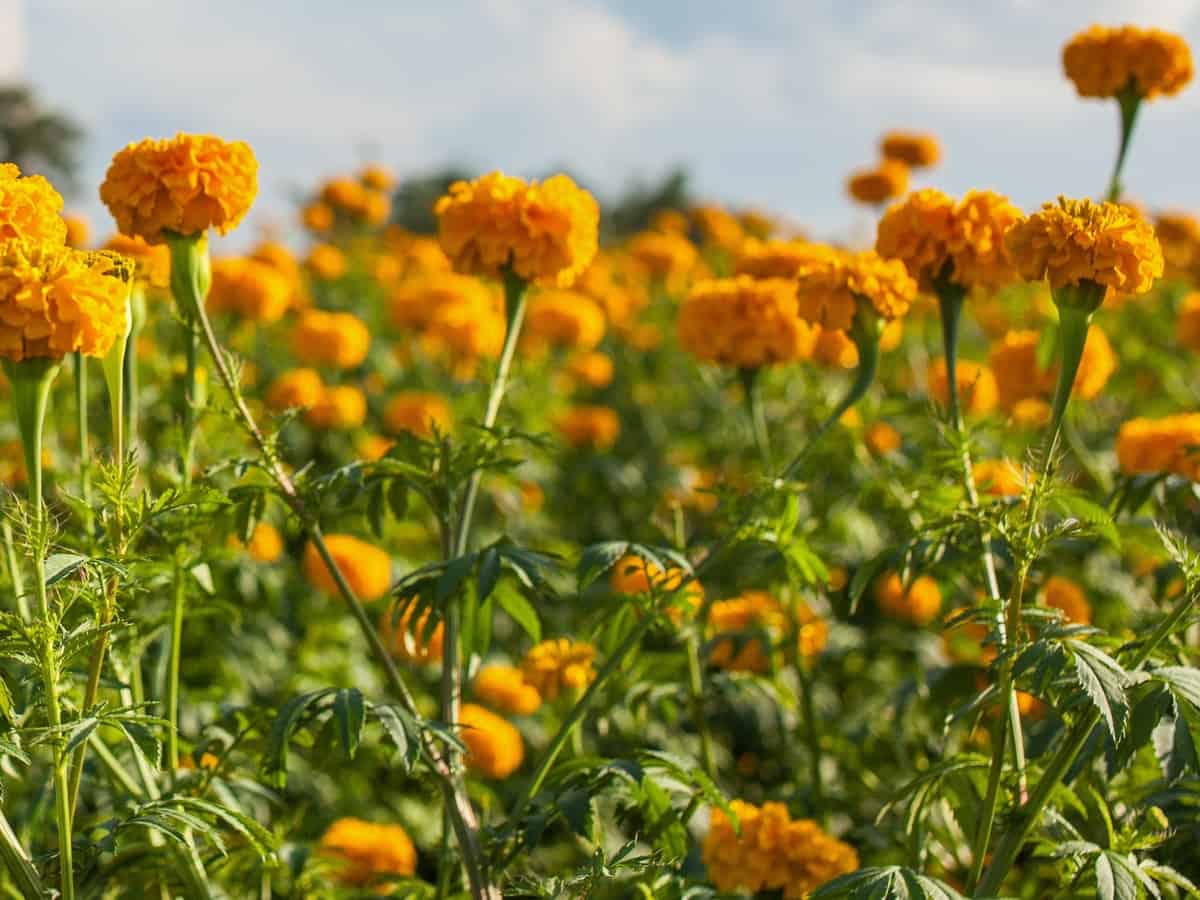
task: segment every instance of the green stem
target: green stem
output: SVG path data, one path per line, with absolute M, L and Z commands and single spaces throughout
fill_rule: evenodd
M 1121 134 L 1118 153 L 1105 198 L 1110 202 L 1118 202 L 1123 191 L 1122 174 L 1141 104 L 1142 98 L 1133 82 L 1117 94 L 1119 109 Z
M 24 900 L 40 900 L 47 895 L 39 875 L 30 858 L 4 813 L 0 810 L 0 857 Z
M 31 617 L 24 582 L 16 556 L 14 537 L 10 523 L 5 518 L 0 526 L 3 539 L 6 565 L 13 589 L 18 614 L 23 622 L 29 623 Z
M 125 428 L 131 446 L 137 446 L 139 434 L 140 408 L 140 369 L 138 360 L 137 343 L 144 326 L 146 315 L 146 305 L 144 287 L 139 283 L 135 282 L 130 300 L 130 331 L 126 339 L 123 363 Z
M 759 454 L 764 476 L 770 476 L 774 469 L 773 465 L 769 432 L 762 401 L 760 382 L 761 368 L 744 368 L 737 371 L 743 390 L 743 396 L 748 419 L 751 427 L 754 443 Z
M 183 388 L 181 474 L 183 486 L 190 486 L 192 482 L 196 440 L 197 418 L 200 402 L 199 395 L 198 364 L 199 337 L 192 317 L 185 315 L 183 320 L 184 324 L 185 359 L 185 378 Z
M 186 602 L 186 573 L 181 562 L 177 558 L 174 569 L 173 595 L 166 694 L 166 712 L 169 725 L 167 736 L 167 758 L 168 766 L 173 772 L 179 768 L 179 719 L 180 673 L 182 635 Z
M 813 701 L 812 680 L 804 659 L 797 652 L 795 666 L 799 682 L 801 703 L 804 719 L 804 734 L 809 752 L 809 768 L 812 785 L 812 800 L 815 819 L 825 824 L 827 812 L 823 778 L 821 769 L 822 753 L 820 743 L 820 728 Z
M 84 506 L 84 526 L 87 543 L 89 547 L 94 539 L 94 529 L 95 525 L 91 484 L 91 476 L 89 440 L 88 393 L 88 369 L 86 357 L 77 350 L 73 355 L 75 395 L 78 438 L 78 471 L 80 496 Z
M 693 719 L 700 739 L 701 757 L 704 772 L 711 778 L 715 780 L 718 774 L 714 756 L 711 732 L 705 710 L 705 700 L 703 674 L 700 658 L 700 639 L 697 631 L 691 629 L 686 636 L 686 647 L 688 671 L 688 687 Z

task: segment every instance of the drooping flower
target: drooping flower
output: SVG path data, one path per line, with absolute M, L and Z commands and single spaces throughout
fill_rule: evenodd
M 472 692 L 482 702 L 513 715 L 530 715 L 540 708 L 542 700 L 538 690 L 526 681 L 520 669 L 502 664 L 490 664 L 481 668 L 472 683 Z
M 902 162 L 895 160 L 884 160 L 876 167 L 854 171 L 847 179 L 846 188 L 852 199 L 864 205 L 878 206 L 892 199 L 902 196 L 908 188 L 909 174 L 909 167 Z
M 524 758 L 524 744 L 520 733 L 509 721 L 476 704 L 466 703 L 461 706 L 459 717 L 459 735 L 467 749 L 465 761 L 468 768 L 488 779 L 500 780 L 506 778 L 519 768 Z
M 363 320 L 350 313 L 310 309 L 302 312 L 292 330 L 291 345 L 293 353 L 302 361 L 311 365 L 324 365 L 339 369 L 351 369 L 361 365 L 366 358 L 370 344 L 370 333 Z
M 385 595 L 391 584 L 391 558 L 384 550 L 348 534 L 329 534 L 323 539 L 339 571 L 356 595 L 365 602 Z M 338 586 L 314 543 L 310 540 L 305 547 L 302 564 L 303 573 L 311 585 L 331 596 L 339 596 Z
M 12 163 L 0 163 L 0 241 L 23 240 L 33 244 L 42 243 L 57 247 L 64 245 L 67 237 L 67 226 L 61 215 L 64 199 L 45 178 L 38 175 L 22 176 L 19 167 Z
M 530 649 L 520 664 L 520 669 L 527 683 L 533 686 L 545 701 L 555 701 L 562 692 L 577 692 L 586 688 L 596 678 L 593 666 L 596 652 L 592 645 L 567 638 L 546 639 Z
M 677 330 L 681 346 L 699 360 L 744 369 L 752 369 L 767 365 L 793 362 L 811 357 L 817 337 L 816 330 L 800 316 L 795 282 L 781 278 L 756 279 L 746 274 L 734 278 L 702 281 L 693 287 L 678 309 Z
M 227 142 L 214 136 L 181 134 L 171 139 L 147 139 L 124 148 L 115 155 L 100 188 L 100 197 L 112 214 L 123 234 L 141 237 L 151 244 L 162 243 L 167 232 L 183 236 L 199 235 L 212 228 L 225 235 L 241 222 L 256 197 L 258 165 L 250 146 L 243 142 Z
M 927 168 L 935 165 L 941 160 L 941 148 L 936 138 L 932 134 L 895 130 L 886 133 L 881 140 L 880 145 L 881 156 L 885 159 L 898 161 L 911 168 Z
M 389 432 L 396 434 L 407 432 L 424 439 L 431 438 L 435 430 L 446 434 L 452 429 L 453 417 L 449 406 L 443 397 L 435 393 L 416 391 L 401 391 L 394 395 L 387 404 L 383 417 L 384 423 Z
M 352 817 L 344 817 L 333 822 L 325 832 L 319 842 L 318 852 L 341 862 L 335 871 L 337 880 L 343 884 L 356 887 L 368 886 L 381 875 L 411 876 L 416 872 L 417 853 L 412 841 L 403 827 L 397 824 L 378 824 Z
M 1114 28 L 1094 25 L 1073 37 L 1064 47 L 1062 57 L 1064 70 L 1081 97 L 1104 98 L 1115 97 L 1129 87 L 1145 99 L 1176 94 L 1191 81 L 1193 70 L 1191 54 L 1186 41 L 1178 35 L 1157 29 L 1144 29 L 1130 25 Z
M 937 582 L 928 576 L 919 576 L 906 587 L 897 572 L 889 572 L 876 581 L 874 595 L 879 608 L 890 618 L 908 622 L 918 626 L 924 626 L 935 620 L 941 611 L 942 597 Z
M 435 205 L 441 245 L 459 273 L 496 276 L 508 265 L 522 279 L 549 286 L 570 287 L 595 257 L 598 245 L 599 208 L 594 198 L 565 175 L 556 175 L 539 184 L 493 172 L 470 182 L 457 181 Z
M 620 434 L 620 420 L 616 411 L 607 405 L 583 404 L 570 407 L 554 418 L 555 428 L 572 448 L 596 451 L 609 449 L 615 444 Z

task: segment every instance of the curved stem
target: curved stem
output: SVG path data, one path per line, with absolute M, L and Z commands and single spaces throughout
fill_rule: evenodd
M 1105 198 L 1110 202 L 1118 202 L 1123 190 L 1121 177 L 1134 130 L 1142 98 L 1135 85 L 1132 83 L 1117 94 L 1119 109 L 1121 133 L 1118 152 Z
M 80 496 L 84 506 L 84 527 L 88 547 L 92 546 L 95 525 L 91 484 L 90 450 L 89 445 L 88 374 L 87 360 L 81 352 L 77 351 L 73 354 L 75 396 L 78 436 L 78 472 Z

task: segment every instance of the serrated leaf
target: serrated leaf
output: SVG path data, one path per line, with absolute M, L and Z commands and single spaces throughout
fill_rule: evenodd
M 1177 698 L 1184 700 L 1196 709 L 1200 711 L 1200 669 L 1181 666 L 1167 666 L 1154 669 L 1151 674 L 1154 679 L 1163 682 Z
M 287 772 L 287 758 L 291 736 L 304 716 L 318 703 L 336 691 L 334 688 L 324 688 L 296 696 L 283 706 L 271 726 L 263 759 L 263 768 L 275 787 L 282 788 L 286 786 Z
M 1110 655 L 1082 640 L 1068 639 L 1062 642 L 1071 652 L 1075 667 L 1076 678 L 1080 686 L 1099 711 L 1113 741 L 1118 740 L 1123 732 L 1128 710 L 1127 690 L 1133 680 Z
M 398 750 L 406 772 L 411 771 L 419 755 L 419 739 L 415 733 L 410 733 L 411 721 L 406 714 L 392 706 L 379 705 L 372 707 L 372 711 Z
M 1110 851 L 1103 851 L 1096 856 L 1095 872 L 1098 900 L 1138 900 L 1139 895 L 1137 879 L 1129 862 L 1123 857 Z

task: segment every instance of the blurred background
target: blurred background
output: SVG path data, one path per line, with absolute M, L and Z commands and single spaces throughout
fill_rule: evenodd
M 750 0 L 443 0 L 427 3 L 366 0 L 303 4 L 288 0 L 109 0 L 0 0 L 0 156 L 51 176 L 100 237 L 111 225 L 95 193 L 112 153 L 128 141 L 189 130 L 250 141 L 261 163 L 261 199 L 235 242 L 251 243 L 266 229 L 286 234 L 294 225 L 293 199 L 320 179 L 372 160 L 388 165 L 404 180 L 398 215 L 420 216 L 447 176 L 498 168 L 529 177 L 564 168 L 604 199 L 612 214 L 630 216 L 663 194 L 769 209 L 825 238 L 865 239 L 872 221 L 845 198 L 844 179 L 849 170 L 873 163 L 879 134 L 892 127 L 932 131 L 944 142 L 945 162 L 922 181 L 956 194 L 972 187 L 996 188 L 1027 208 L 1058 194 L 1096 195 L 1105 185 L 1117 135 L 1115 104 L 1077 99 L 1059 64 L 1060 46 L 1091 22 L 1153 24 L 1173 29 L 1200 47 L 1200 0 L 925 2 Z M 1194 86 L 1175 99 L 1146 105 L 1126 174 L 1131 198 L 1152 209 L 1200 209 L 1196 149 L 1200 144 L 1200 89 Z

